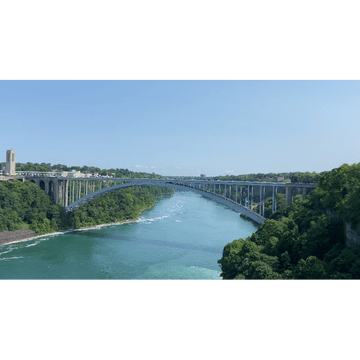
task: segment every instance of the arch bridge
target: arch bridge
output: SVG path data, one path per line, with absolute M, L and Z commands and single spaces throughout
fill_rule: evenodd
M 115 178 L 105 178 L 93 177 L 81 178 L 53 176 L 38 176 L 25 176 L 23 180 L 33 182 L 39 186 L 49 195 L 54 199 L 55 203 L 60 204 L 68 211 L 73 211 L 93 199 L 104 194 L 121 188 L 146 185 L 171 187 L 176 190 L 185 191 L 191 191 L 228 206 L 234 210 L 247 216 L 255 222 L 260 223 L 266 220 L 265 215 L 265 199 L 271 197 L 272 199 L 272 213 L 277 210 L 276 197 L 278 193 L 285 193 L 286 197 L 286 203 L 289 205 L 293 200 L 294 193 L 301 193 L 304 200 L 308 193 L 316 187 L 314 184 L 292 184 L 276 182 L 225 181 L 193 180 L 174 180 L 135 179 Z M 259 207 L 259 212 L 254 211 L 255 206 Z

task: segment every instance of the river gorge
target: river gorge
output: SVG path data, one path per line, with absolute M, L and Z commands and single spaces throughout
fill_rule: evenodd
M 220 267 L 217 262 L 221 257 L 224 246 L 235 239 L 248 237 L 257 229 L 256 225 L 239 217 L 239 214 L 225 206 L 191 192 L 177 191 L 172 195 L 159 199 L 154 207 L 143 212 L 136 222 L 77 231 L 65 234 L 48 236 L 26 241 L 0 246 L 0 278 L 5 279 L 220 279 Z

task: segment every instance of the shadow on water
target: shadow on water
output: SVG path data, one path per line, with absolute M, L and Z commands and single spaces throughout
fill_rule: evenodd
M 118 240 L 124 241 L 137 242 L 143 244 L 147 244 L 160 246 L 164 246 L 174 248 L 189 250 L 195 250 L 218 254 L 222 253 L 223 249 L 219 248 L 205 247 L 187 244 L 173 242 L 161 240 L 155 240 L 140 238 L 135 238 L 118 235 L 114 235 L 97 233 L 91 232 L 73 231 L 68 234 L 94 237 L 98 238 L 102 238 Z

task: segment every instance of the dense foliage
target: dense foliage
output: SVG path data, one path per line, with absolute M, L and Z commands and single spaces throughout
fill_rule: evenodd
M 347 249 L 345 245 L 345 223 L 350 222 L 353 228 L 360 222 L 360 164 L 350 166 L 346 164 L 338 168 L 323 174 L 316 189 L 310 193 L 307 199 L 303 201 L 298 199 L 289 206 L 283 206 L 260 225 L 259 230 L 245 240 L 239 239 L 227 244 L 224 249 L 222 258 L 218 261 L 221 266 L 223 279 L 354 279 L 360 279 L 360 258 L 355 250 Z
M 16 180 L 12 182 L 0 182 L 0 232 L 6 230 L 12 231 L 26 227 L 38 234 L 42 234 L 54 232 L 61 229 L 77 228 L 135 218 L 139 215 L 141 211 L 153 205 L 156 198 L 164 194 L 171 194 L 174 190 L 170 188 L 156 187 L 138 187 L 119 189 L 97 198 L 81 207 L 74 212 L 66 213 L 62 206 L 54 204 L 48 195 L 36 185 L 30 182 L 23 182 Z
M 151 207 L 155 204 L 155 199 L 163 195 L 171 194 L 175 191 L 172 188 L 148 186 L 141 187 L 134 187 L 119 189 L 99 197 L 88 203 L 71 213 L 69 213 L 67 226 L 74 229 L 112 222 L 123 221 L 129 219 L 136 219 L 144 209 Z
M 65 210 L 59 205 L 54 204 L 48 195 L 36 185 L 30 182 L 22 182 L 17 180 L 12 182 L 0 182 L 0 231 L 8 230 L 11 231 L 20 229 L 26 227 L 34 231 L 38 234 L 50 233 L 62 228 L 63 222 L 65 215 Z

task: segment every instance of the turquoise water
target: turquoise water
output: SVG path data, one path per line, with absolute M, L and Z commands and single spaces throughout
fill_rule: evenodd
M 175 192 L 173 196 L 160 199 L 153 208 L 142 213 L 138 222 L 111 226 L 40 238 L 24 242 L 0 246 L 0 278 L 5 279 L 220 279 L 220 268 L 216 261 L 221 258 L 224 245 L 240 237 L 245 238 L 256 231 L 256 226 L 249 222 L 240 218 L 237 213 L 223 205 L 190 192 Z

